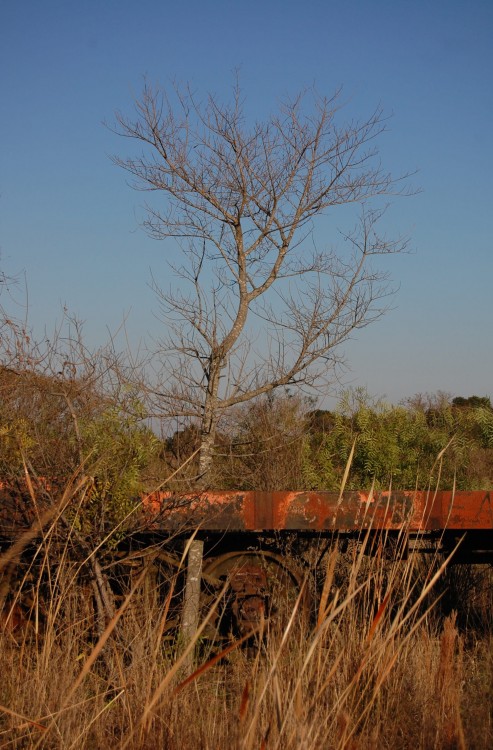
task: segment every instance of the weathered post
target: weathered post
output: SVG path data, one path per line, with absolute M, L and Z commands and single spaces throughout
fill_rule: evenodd
M 182 615 L 182 623 L 181 632 L 183 640 L 184 648 L 186 648 L 195 635 L 199 624 L 201 580 L 202 570 L 204 542 L 195 538 L 189 545 L 187 560 L 187 572 Z M 192 670 L 194 655 L 193 649 L 184 661 L 184 670 L 189 673 Z

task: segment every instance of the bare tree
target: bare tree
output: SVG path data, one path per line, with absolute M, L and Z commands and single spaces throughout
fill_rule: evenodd
M 148 204 L 144 225 L 151 236 L 158 239 L 173 238 L 178 242 L 181 260 L 171 266 L 180 280 L 167 289 L 154 282 L 168 330 L 161 349 L 166 387 L 157 390 L 162 406 L 181 416 L 198 419 L 201 432 L 200 473 L 205 483 L 211 466 L 215 436 L 220 416 L 230 407 L 291 384 L 313 387 L 322 382 L 340 360 L 340 346 L 353 332 L 379 317 L 385 310 L 384 298 L 389 294 L 386 274 L 372 268 L 373 257 L 404 250 L 404 240 L 393 241 L 377 233 L 376 226 L 384 209 L 370 199 L 402 192 L 397 180 L 381 168 L 375 141 L 385 131 L 385 119 L 380 108 L 363 121 L 339 124 L 340 92 L 328 100 L 308 91 L 281 105 L 278 112 L 263 123 L 250 124 L 244 114 L 242 98 L 236 85 L 229 106 L 210 94 L 202 103 L 189 89 L 175 88 L 171 99 L 164 91 L 146 85 L 131 119 L 117 112 L 117 132 L 142 146 L 141 154 L 114 161 L 132 175 L 134 188 L 163 194 L 162 208 Z M 329 210 L 355 203 L 360 210 L 351 213 L 354 228 L 341 234 L 342 248 L 317 249 L 313 233 L 314 221 Z

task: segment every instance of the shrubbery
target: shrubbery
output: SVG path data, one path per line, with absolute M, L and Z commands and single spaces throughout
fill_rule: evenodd
M 399 489 L 426 488 L 429 483 L 442 489 L 488 489 L 493 486 L 493 410 L 487 397 L 453 398 L 442 393 L 431 396 L 416 396 L 397 406 L 371 399 L 364 389 L 344 392 L 334 412 L 313 409 L 313 402 L 289 395 L 257 401 L 236 412 L 217 440 L 213 476 L 216 487 L 225 489 L 292 490 L 301 489 L 338 490 L 349 458 L 354 448 L 347 485 L 348 489 L 367 488 L 374 482 L 377 489 Z M 179 443 L 180 433 L 174 435 L 174 444 Z

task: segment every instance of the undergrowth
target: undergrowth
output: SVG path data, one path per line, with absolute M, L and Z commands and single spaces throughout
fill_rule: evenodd
M 492 570 L 486 566 L 456 567 L 431 557 L 412 555 L 406 560 L 388 561 L 384 555 L 366 556 L 362 545 L 343 552 L 336 548 L 327 550 L 307 587 L 318 581 L 318 592 L 309 617 L 301 617 L 301 597 L 282 619 L 282 626 L 265 622 L 253 649 L 236 642 L 212 649 L 200 631 L 188 650 L 196 655 L 192 675 L 185 670 L 190 658 L 174 637 L 172 595 L 178 596 L 176 570 L 157 589 L 147 561 L 129 575 L 127 587 L 121 585 L 115 611 L 102 630 L 97 625 L 88 588 L 83 586 L 67 553 L 48 575 L 44 567 L 42 583 L 31 574 L 19 579 L 3 610 L 0 640 L 0 748 L 91 748 L 174 749 L 231 747 L 237 750 L 319 748 L 363 749 L 370 748 L 489 748 L 493 746 L 493 693 Z M 38 557 L 47 556 L 41 542 Z

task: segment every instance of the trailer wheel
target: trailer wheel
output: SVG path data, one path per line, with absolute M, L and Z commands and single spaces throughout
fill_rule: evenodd
M 304 582 L 305 576 L 295 563 L 285 556 L 269 551 L 247 551 L 230 552 L 205 562 L 203 573 L 202 604 L 203 616 L 205 616 L 223 589 L 223 600 L 218 604 L 215 614 L 211 619 L 207 635 L 214 640 L 226 640 L 232 637 L 240 637 L 257 628 L 262 629 L 282 628 L 287 622 L 300 595 L 298 609 L 301 616 L 306 617 L 309 610 L 309 596 Z

